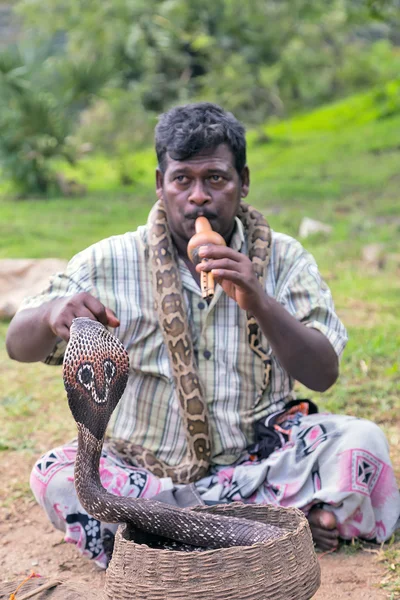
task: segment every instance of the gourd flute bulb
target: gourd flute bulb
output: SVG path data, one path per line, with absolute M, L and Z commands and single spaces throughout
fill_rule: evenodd
M 213 244 L 218 245 L 226 245 L 224 238 L 212 229 L 210 224 L 206 217 L 201 216 L 196 219 L 195 224 L 195 234 L 189 241 L 187 251 L 189 259 L 196 265 L 200 262 L 207 262 L 207 259 L 200 259 L 198 255 L 198 251 L 201 246 Z M 200 275 L 200 283 L 203 299 L 208 299 L 213 297 L 215 287 L 214 278 L 211 272 L 202 271 Z

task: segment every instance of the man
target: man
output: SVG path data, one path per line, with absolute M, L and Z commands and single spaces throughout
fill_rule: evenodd
M 313 403 L 294 401 L 294 379 L 319 392 L 327 390 L 338 378 L 338 361 L 347 341 L 346 331 L 335 313 L 330 293 L 320 276 L 315 261 L 295 239 L 271 231 L 270 261 L 260 280 L 247 253 L 254 240 L 238 218 L 241 201 L 248 195 L 250 182 L 243 126 L 230 114 L 213 104 L 202 103 L 175 108 L 161 116 L 156 132 L 156 194 L 163 207 L 182 282 L 177 282 L 176 296 L 183 299 L 198 373 L 204 389 L 211 432 L 212 461 L 207 475 L 196 482 L 196 493 L 206 502 L 261 502 L 300 507 L 308 516 L 315 543 L 324 550 L 336 549 L 339 537 L 387 540 L 394 531 L 400 510 L 400 500 L 383 432 L 371 422 L 350 417 L 318 414 Z M 157 294 L 151 276 L 149 231 L 153 210 L 148 225 L 134 232 L 101 241 L 72 258 L 65 273 L 57 276 L 41 295 L 26 300 L 10 325 L 6 344 L 11 358 L 22 361 L 44 360 L 47 364 L 61 364 L 72 320 L 76 317 L 90 317 L 113 329 L 130 353 L 130 375 L 127 388 L 114 416 L 109 436 L 147 448 L 166 464 L 178 465 L 184 456 L 186 438 L 171 371 L 171 364 L 154 304 Z M 107 563 L 107 544 L 116 528 L 88 517 L 77 499 L 73 484 L 73 464 L 77 445 L 71 443 L 48 453 L 35 464 L 30 482 L 35 495 L 55 526 L 66 532 L 66 540 L 75 542 L 83 553 L 104 567 Z M 128 464 L 106 444 L 100 467 L 103 485 L 114 494 L 149 497 L 172 488 L 172 480 Z M 202 246 L 200 256 L 208 261 L 195 267 L 187 257 L 187 243 L 194 233 L 196 217 L 205 216 L 226 241 L 227 246 Z M 218 285 L 214 299 L 207 304 L 200 296 L 199 275 L 202 270 L 212 271 Z M 258 325 L 259 342 L 251 344 L 247 329 L 250 318 Z

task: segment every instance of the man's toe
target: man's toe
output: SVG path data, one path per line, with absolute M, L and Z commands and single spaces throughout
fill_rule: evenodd
M 318 548 L 325 551 L 333 550 L 337 548 L 339 541 L 339 535 L 336 518 L 334 514 L 326 510 L 319 508 L 315 508 L 310 511 L 308 518 L 313 538 L 313 539 Z
M 336 517 L 333 513 L 327 510 L 320 508 L 313 508 L 310 512 L 308 517 L 310 524 L 322 529 L 327 530 L 335 530 L 337 525 Z

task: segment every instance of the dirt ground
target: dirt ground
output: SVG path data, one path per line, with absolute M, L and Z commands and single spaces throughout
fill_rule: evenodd
M 82 590 L 81 598 L 87 598 L 97 590 L 102 590 L 104 583 L 104 573 L 88 561 L 80 556 L 73 545 L 64 543 L 62 533 L 54 529 L 47 521 L 40 508 L 32 502 L 18 507 L 18 503 L 14 504 L 12 509 L 2 509 L 0 516 L 0 571 L 3 590 L 0 589 L 0 598 L 9 598 L 7 581 L 21 581 L 33 570 L 41 575 L 52 578 L 57 577 Z M 342 551 L 337 554 L 320 554 L 319 558 L 322 570 L 322 585 L 313 600 L 382 600 L 390 597 L 378 586 L 384 575 L 384 569 L 377 559 L 376 552 L 363 550 L 350 555 Z

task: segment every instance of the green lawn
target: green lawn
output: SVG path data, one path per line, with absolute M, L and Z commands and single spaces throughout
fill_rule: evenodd
M 338 311 L 349 330 L 350 340 L 343 359 L 340 381 L 323 396 L 301 389 L 326 409 L 372 419 L 382 426 L 389 440 L 396 473 L 400 480 L 400 194 L 400 114 L 386 118 L 374 92 L 338 103 L 302 117 L 266 128 L 271 142 L 258 143 L 256 134 L 250 132 L 249 163 L 252 174 L 250 202 L 263 210 L 274 229 L 296 236 L 302 217 L 306 216 L 324 221 L 334 227 L 331 237 L 315 236 L 304 241 L 304 246 L 313 253 L 333 293 Z M 88 185 L 88 194 L 85 198 L 13 201 L 4 196 L 0 201 L 0 257 L 69 257 L 87 245 L 106 236 L 134 229 L 144 222 L 154 199 L 153 183 L 155 162 L 150 151 L 126 157 L 136 182 L 128 188 L 120 186 L 118 162 L 101 157 L 87 158 L 76 170 L 67 172 Z M 30 464 L 41 451 L 72 436 L 76 429 L 65 402 L 60 369 L 36 365 L 20 365 L 7 359 L 3 342 L 7 324 L 0 324 L 0 419 L 3 424 L 0 435 L 0 461 L 24 457 Z M 400 591 L 400 545 L 397 541 L 385 554 L 388 572 L 385 588 L 394 599 Z M 386 260 L 383 270 L 362 263 L 362 247 L 371 243 L 381 243 Z M 29 494 L 26 481 L 22 475 L 8 482 L 2 501 L 8 504 Z

